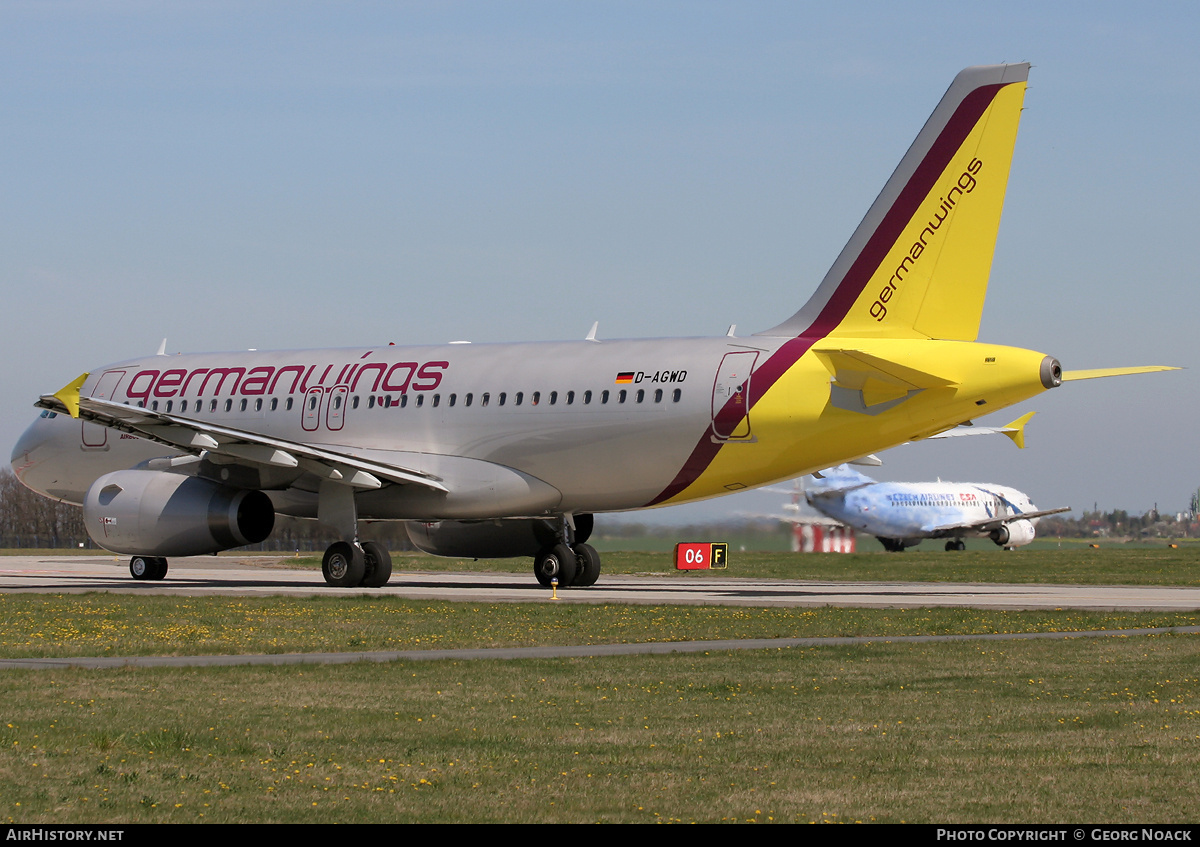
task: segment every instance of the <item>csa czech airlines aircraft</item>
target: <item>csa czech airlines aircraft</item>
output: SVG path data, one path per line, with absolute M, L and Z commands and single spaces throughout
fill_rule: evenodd
M 324 554 L 323 575 L 332 586 L 383 585 L 392 573 L 388 551 L 359 537 L 359 520 L 404 520 L 414 545 L 434 554 L 468 557 L 532 556 L 539 582 L 587 586 L 597 581 L 601 559 L 587 542 L 595 513 L 686 503 L 787 479 L 941 431 L 1034 396 L 1069 379 L 1161 370 L 1153 367 L 1063 373 L 1055 358 L 1030 351 L 976 342 L 1029 65 L 975 67 L 961 71 L 809 302 L 781 324 L 749 337 L 598 341 L 514 344 L 362 348 L 145 357 L 99 367 L 36 402 L 44 411 L 17 443 L 11 462 L 22 483 L 50 497 L 83 505 L 88 531 L 100 546 L 130 555 L 134 578 L 163 578 L 167 557 L 209 553 L 264 540 L 277 513 L 316 518 L 341 536 Z
M 927 538 L 948 538 L 946 550 L 965 550 L 964 537 L 989 537 L 998 545 L 1008 548 L 1029 544 L 1034 538 L 1037 521 L 1042 516 L 1068 511 L 1070 507 L 1039 511 L 1025 494 L 1008 487 L 986 484 L 945 483 L 880 483 L 843 464 L 820 474 L 803 478 L 803 488 L 807 502 L 823 514 L 876 537 L 888 551 L 898 552 Z

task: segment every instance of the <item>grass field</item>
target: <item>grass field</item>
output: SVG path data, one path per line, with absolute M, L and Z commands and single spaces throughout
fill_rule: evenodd
M 12 822 L 494 822 L 680 821 L 1190 822 L 1200 817 L 1192 776 L 1200 762 L 1200 638 L 1168 635 L 1084 640 L 886 644 L 592 659 L 398 662 L 381 665 L 34 671 L 0 671 L 0 816 Z M 137 655 L 578 643 L 785 635 L 1007 632 L 1200 623 L 1200 615 L 889 610 L 470 604 L 337 597 L 260 599 L 97 595 L 0 595 L 0 656 Z M 946 554 L 734 558 L 731 576 L 797 567 L 807 579 L 848 559 L 876 559 L 892 580 L 951 570 L 973 579 L 995 567 L 1056 581 L 1186 582 L 1195 552 L 1158 550 L 980 553 L 971 577 L 971 552 L 945 565 Z M 659 571 L 664 558 L 631 558 L 618 568 Z

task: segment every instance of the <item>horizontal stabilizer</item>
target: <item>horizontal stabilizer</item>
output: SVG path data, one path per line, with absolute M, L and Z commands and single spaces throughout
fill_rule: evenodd
M 1061 378 L 1064 382 L 1068 381 L 1089 379 L 1125 375 L 1130 375 L 1175 370 L 1181 369 L 1173 366 L 1134 366 L 1130 367 L 1091 369 L 1064 371 Z
M 944 387 L 956 384 L 954 380 L 904 365 L 860 350 L 850 349 L 814 349 L 816 354 L 833 376 L 836 385 L 851 391 L 862 391 L 865 404 L 869 407 L 887 401 L 905 397 L 909 392 L 923 389 Z
M 953 437 L 974 436 L 994 434 L 1002 434 L 1008 437 L 1015 443 L 1017 447 L 1023 449 L 1025 445 L 1024 438 L 1024 428 L 1037 412 L 1030 412 L 1001 427 L 979 427 L 968 425 L 964 425 L 929 436 L 925 440 L 948 438 Z

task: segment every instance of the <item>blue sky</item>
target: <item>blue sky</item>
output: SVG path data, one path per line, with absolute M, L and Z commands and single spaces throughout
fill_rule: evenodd
M 11 445 L 33 413 L 34 398 L 105 362 L 153 351 L 166 335 L 169 351 L 580 338 L 597 319 L 602 338 L 749 333 L 777 324 L 809 296 L 952 78 L 963 66 L 1004 61 L 1034 62 L 980 338 L 1055 354 L 1068 369 L 1150 363 L 1183 365 L 1183 372 L 1069 385 L 981 422 L 998 425 L 1036 408 L 1024 452 L 1002 439 L 960 439 L 891 450 L 880 478 L 990 480 L 1024 489 L 1042 506 L 1180 510 L 1199 486 L 1196 245 L 1200 238 L 1200 12 L 1190 3 L 820 4 L 749 2 L 391 3 L 37 2 L 0 3 L 0 151 L 0 279 L 6 322 L 0 440 Z M 760 492 L 664 516 L 677 520 L 773 509 L 780 497 Z

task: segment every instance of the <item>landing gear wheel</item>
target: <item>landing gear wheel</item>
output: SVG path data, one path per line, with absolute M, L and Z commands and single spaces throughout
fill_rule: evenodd
M 323 557 L 322 572 L 327 584 L 338 587 L 356 587 L 362 583 L 365 572 L 365 559 L 363 551 L 348 542 L 336 542 L 327 549 Z
M 154 579 L 153 575 L 155 571 L 155 561 L 154 557 L 135 556 L 130 559 L 129 567 L 130 573 L 133 579 L 138 580 L 145 580 Z
M 946 542 L 945 549 L 947 551 L 961 551 L 965 550 L 965 542 L 961 539 L 955 539 Z
M 151 574 L 148 578 L 154 580 L 161 580 L 165 578 L 168 570 L 168 562 L 166 558 L 158 557 L 151 560 L 154 564 Z
M 577 571 L 576 554 L 571 548 L 564 544 L 559 544 L 542 550 L 535 559 L 534 573 L 539 583 L 544 586 L 550 586 L 553 579 L 557 579 L 559 587 L 565 587 L 573 584 Z
M 590 545 L 583 543 L 577 543 L 573 548 L 576 560 L 577 571 L 572 585 L 580 587 L 586 587 L 594 585 L 598 579 L 601 571 L 601 561 L 599 553 Z
M 364 558 L 365 574 L 360 584 L 365 587 L 381 587 L 387 584 L 392 573 L 392 564 L 390 555 L 384 546 L 375 542 L 364 542 L 362 546 Z

